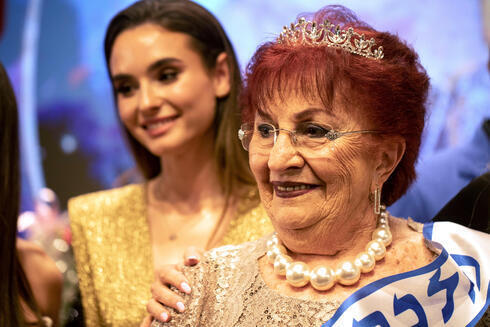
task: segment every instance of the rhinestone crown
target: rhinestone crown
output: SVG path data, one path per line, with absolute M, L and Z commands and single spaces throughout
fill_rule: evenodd
M 339 48 L 345 51 L 372 59 L 381 60 L 384 56 L 382 45 L 373 50 L 376 45 L 374 38 L 366 41 L 364 34 L 358 34 L 351 26 L 347 29 L 341 29 L 339 24 L 336 26 L 327 20 L 319 24 L 316 22 L 309 21 L 304 18 L 300 18 L 297 23 L 291 23 L 290 28 L 284 26 L 283 31 L 278 37 L 277 42 L 288 45 L 300 45 L 323 46 Z

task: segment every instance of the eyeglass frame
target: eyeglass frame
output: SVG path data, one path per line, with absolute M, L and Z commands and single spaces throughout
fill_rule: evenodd
M 336 131 L 332 129 L 327 132 L 323 137 L 327 138 L 328 141 L 333 141 L 344 135 L 351 134 L 360 133 L 364 134 L 371 133 L 380 133 L 379 131 L 373 130 L 367 130 L 347 131 L 343 132 L 339 131 Z M 283 128 L 277 128 L 273 125 L 268 123 L 263 124 L 268 125 L 273 128 L 272 132 L 274 133 L 274 137 L 272 145 L 274 145 L 281 130 L 286 132 L 290 135 L 290 139 L 294 145 L 298 144 L 297 143 L 297 139 L 296 135 L 298 130 L 290 130 Z M 253 135 L 254 131 L 254 127 L 246 132 L 243 127 L 253 123 L 243 123 L 238 131 L 238 137 L 241 142 L 243 148 L 248 152 L 249 150 L 245 145 L 243 141 L 247 132 L 251 132 Z

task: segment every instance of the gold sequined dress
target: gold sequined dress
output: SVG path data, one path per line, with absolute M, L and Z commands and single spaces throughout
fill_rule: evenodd
M 154 278 L 154 271 L 149 229 L 147 219 L 146 188 L 145 184 L 134 184 L 115 189 L 88 194 L 69 200 L 69 209 L 70 221 L 73 237 L 72 243 L 75 255 L 85 319 L 87 327 L 98 326 L 139 326 L 146 313 L 146 303 L 151 298 L 150 288 Z M 250 207 L 250 199 L 246 198 L 239 203 L 236 217 L 232 222 L 221 244 L 236 244 L 255 239 L 272 231 L 272 227 L 262 206 Z
M 151 327 L 184 326 L 227 327 L 238 326 L 242 327 L 269 326 L 288 326 L 303 327 L 320 326 L 326 321 L 331 318 L 340 305 L 338 301 L 322 300 L 305 300 L 282 295 L 267 286 L 261 276 L 258 263 L 258 259 L 266 253 L 266 237 L 253 242 L 249 242 L 237 246 L 231 245 L 222 247 L 208 251 L 202 263 L 194 267 L 185 267 L 185 273 L 193 287 L 193 292 L 190 296 L 180 293 L 186 300 L 186 310 L 184 314 L 172 313 L 172 320 L 168 323 L 153 322 Z

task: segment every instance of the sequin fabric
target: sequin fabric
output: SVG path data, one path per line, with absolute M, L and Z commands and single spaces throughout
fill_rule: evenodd
M 263 280 L 259 272 L 258 259 L 266 253 L 266 238 L 262 238 L 254 242 L 250 242 L 236 246 L 226 246 L 209 251 L 201 265 L 185 268 L 185 272 L 193 286 L 193 295 L 185 295 L 180 293 L 186 300 L 186 311 L 183 315 L 174 312 L 172 320 L 168 323 L 153 322 L 151 327 L 182 326 L 230 327 L 235 326 L 245 327 L 266 326 L 319 326 L 332 317 L 339 306 L 340 302 L 303 300 L 282 295 L 268 287 Z
M 151 298 L 150 288 L 153 281 L 153 263 L 149 229 L 146 217 L 147 213 L 145 189 L 144 184 L 139 184 L 83 195 L 70 200 L 69 205 L 70 222 L 73 235 L 72 243 L 75 255 L 84 312 L 87 327 L 98 326 L 139 326 L 146 313 L 146 303 Z M 259 238 L 273 230 L 263 208 L 259 206 L 251 207 L 252 200 L 245 199 L 238 205 L 237 216 L 221 244 L 238 243 Z

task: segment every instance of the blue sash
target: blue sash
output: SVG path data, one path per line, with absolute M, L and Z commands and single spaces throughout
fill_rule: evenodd
M 435 247 L 441 250 L 441 254 L 431 263 L 421 268 L 381 279 L 365 286 L 357 291 L 344 301 L 332 318 L 322 326 L 326 327 L 335 326 L 370 327 L 379 326 L 383 327 L 430 326 L 474 326 L 482 317 L 489 305 L 490 299 L 489 287 L 490 253 L 490 235 L 448 222 L 425 223 L 423 232 L 424 236 Z

